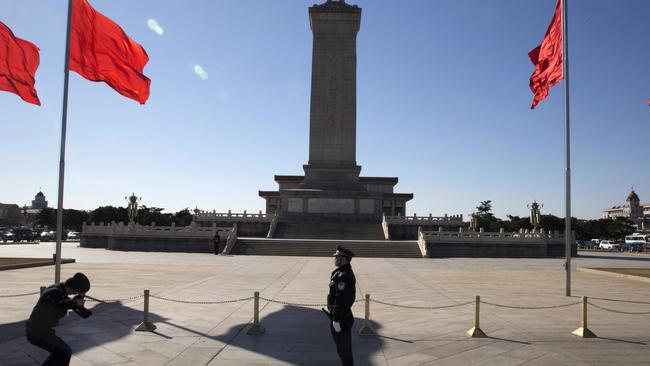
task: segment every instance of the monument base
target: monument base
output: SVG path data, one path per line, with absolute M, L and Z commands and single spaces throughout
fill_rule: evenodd
M 307 189 L 288 189 L 280 191 L 280 198 L 281 202 L 278 217 L 280 221 L 291 221 L 295 220 L 302 221 L 338 222 L 367 222 L 380 223 L 382 215 L 382 194 L 377 192 Z
M 304 181 L 300 184 L 300 188 L 305 189 L 312 189 L 340 191 L 345 191 L 364 192 L 366 190 L 363 184 L 359 182 L 359 177 L 362 166 L 355 165 L 309 164 L 305 164 L 303 168 L 305 172 Z

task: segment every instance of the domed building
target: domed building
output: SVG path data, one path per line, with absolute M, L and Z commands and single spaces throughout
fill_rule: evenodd
M 630 218 L 635 224 L 639 230 L 650 230 L 650 202 L 641 203 L 639 197 L 636 192 L 632 189 L 628 195 L 625 204 L 614 206 L 603 211 L 603 218 L 608 219 L 608 218 L 612 219 L 620 217 Z
M 30 208 L 35 209 L 43 209 L 48 207 L 48 202 L 46 199 L 44 194 L 40 191 L 35 195 L 35 197 L 33 201 L 32 199 L 32 204 Z

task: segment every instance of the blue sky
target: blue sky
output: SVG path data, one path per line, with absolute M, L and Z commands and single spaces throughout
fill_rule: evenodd
M 134 191 L 145 205 L 161 207 L 172 212 L 186 207 L 235 212 L 264 210 L 264 203 L 257 191 L 277 189 L 273 174 L 298 175 L 307 161 L 312 34 L 309 28 L 308 9 L 315 0 L 201 0 L 168 1 L 90 0 L 95 8 L 118 23 L 151 57 L 144 73 L 152 80 L 150 100 L 143 106 L 114 92 L 106 84 L 90 82 L 71 72 L 70 83 L 64 207 L 89 210 L 102 205 L 125 205 L 124 197 Z M 496 216 L 527 215 L 526 204 L 535 200 L 544 204 L 542 212 L 564 216 L 564 159 L 563 84 L 558 84 L 533 112 L 529 109 L 532 96 L 527 84 L 533 67 L 526 54 L 541 41 L 552 16 L 556 0 L 412 0 L 406 1 L 356 0 L 363 10 L 361 28 L 357 40 L 357 161 L 364 176 L 399 176 L 396 192 L 415 193 L 407 211 L 420 215 L 471 214 L 480 201 L 491 199 Z M 646 101 L 650 96 L 650 0 L 572 0 L 569 5 L 572 148 L 573 216 L 599 218 L 603 208 L 624 202 L 632 184 L 643 202 L 650 201 L 650 109 Z M 41 49 L 41 63 L 35 79 L 42 107 L 23 102 L 15 95 L 0 91 L 1 154 L 5 163 L 0 176 L 0 203 L 28 204 L 41 186 L 52 206 L 56 206 L 67 0 L 4 0 L 0 18 L 18 37 L 31 41 Z M 155 19 L 164 32 L 161 36 L 147 26 L 148 19 Z M 197 64 L 208 74 L 202 78 L 194 71 Z

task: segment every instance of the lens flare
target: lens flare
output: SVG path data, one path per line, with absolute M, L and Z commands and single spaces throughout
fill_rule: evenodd
M 194 73 L 200 77 L 201 79 L 206 80 L 208 79 L 208 74 L 201 65 L 197 64 L 195 64 L 193 68 Z
M 159 35 L 163 35 L 164 31 L 163 29 L 155 19 L 148 19 L 147 24 L 148 27 L 157 34 Z

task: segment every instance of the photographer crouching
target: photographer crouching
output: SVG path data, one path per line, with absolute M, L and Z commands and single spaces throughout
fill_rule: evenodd
M 82 273 L 77 273 L 62 283 L 52 285 L 43 291 L 30 316 L 26 323 L 26 335 L 28 342 L 51 353 L 42 365 L 69 365 L 71 357 L 71 349 L 62 339 L 57 336 L 53 328 L 57 326 L 60 319 L 66 315 L 68 310 L 72 310 L 83 318 L 88 318 L 92 313 L 84 307 L 85 301 L 83 297 L 90 288 L 89 279 Z M 77 295 L 72 298 L 67 297 L 71 295 Z

